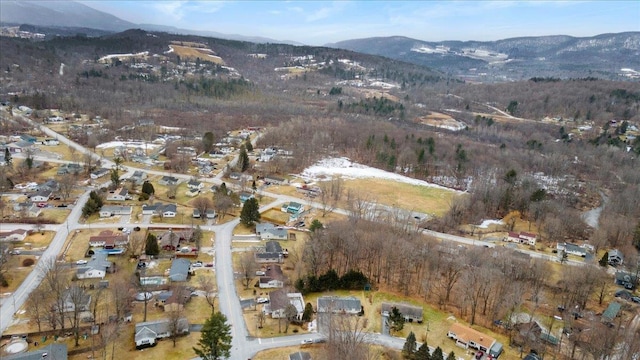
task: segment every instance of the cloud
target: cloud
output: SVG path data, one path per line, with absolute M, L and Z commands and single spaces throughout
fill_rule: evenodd
M 186 2 L 180 1 L 161 1 L 153 4 L 153 7 L 163 15 L 168 16 L 176 20 L 180 20 L 184 17 L 185 13 L 183 7 Z
M 347 2 L 343 1 L 333 1 L 330 6 L 326 6 L 319 9 L 315 11 L 306 17 L 307 22 L 313 22 L 331 17 L 343 11 L 347 5 Z

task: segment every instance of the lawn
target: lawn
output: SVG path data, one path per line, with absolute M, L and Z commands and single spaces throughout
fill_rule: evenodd
M 15 244 L 15 247 L 24 247 L 28 249 L 36 249 L 45 248 L 49 245 L 55 234 L 55 232 L 47 231 L 41 232 L 34 232 L 29 235 L 25 238 L 24 242 L 19 242 Z
M 52 222 L 58 224 L 62 224 L 67 218 L 70 212 L 70 210 L 63 208 L 47 208 L 43 210 L 40 216 L 47 219 Z
M 0 287 L 0 293 L 7 293 L 15 291 L 23 281 L 34 268 L 35 264 L 38 260 L 35 256 L 31 255 L 10 255 L 6 264 L 6 268 L 11 270 L 4 273 L 4 277 L 5 277 L 8 283 L 8 287 Z M 26 267 L 22 266 L 23 262 L 27 259 L 34 259 L 34 265 Z

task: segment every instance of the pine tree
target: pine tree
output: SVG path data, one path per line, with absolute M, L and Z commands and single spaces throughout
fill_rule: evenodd
M 307 304 L 306 302 L 305 308 L 303 313 L 302 318 L 303 321 L 307 322 L 311 321 L 313 312 L 313 308 L 312 304 L 308 302 Z
M 416 352 L 416 339 L 415 334 L 411 331 L 407 337 L 402 350 L 402 355 L 404 359 L 414 359 L 414 355 Z
M 160 251 L 157 239 L 155 235 L 150 233 L 147 236 L 145 247 L 145 253 L 148 255 L 158 255 Z
M 445 360 L 456 360 L 455 354 L 452 350 L 447 357 L 447 359 Z
M 245 145 L 241 146 L 238 161 L 238 168 L 239 166 L 241 172 L 245 172 L 249 167 L 249 159 L 248 154 L 244 146 Z
M 249 198 L 251 199 L 246 200 L 241 211 L 240 218 L 240 222 L 246 226 L 253 226 L 254 223 L 260 220 L 259 205 L 257 199 L 253 198 Z
M 439 347 L 437 347 L 434 351 L 431 357 L 431 360 L 444 360 L 444 356 L 441 348 Z
M 605 252 L 602 257 L 599 261 L 599 265 L 602 267 L 606 267 L 608 264 L 608 252 Z
M 220 312 L 212 313 L 210 318 L 206 320 L 201 331 L 201 337 L 198 343 L 199 348 L 193 347 L 196 354 L 204 360 L 216 360 L 229 358 L 230 354 L 232 337 L 231 334 L 231 328 L 229 324 L 227 324 L 227 318 Z
M 402 330 L 404 326 L 404 317 L 396 307 L 393 307 L 390 316 L 389 314 L 390 329 L 394 332 L 398 332 Z
M 211 132 L 207 132 L 203 135 L 202 142 L 205 153 L 206 151 L 207 153 L 211 151 L 213 147 L 215 139 L 214 138 L 214 134 Z
M 415 354 L 414 355 L 414 360 L 431 360 L 431 358 L 428 346 L 426 342 L 424 342 L 419 348 Z
M 12 159 L 11 154 L 8 147 L 6 147 L 5 150 L 5 162 L 7 165 L 11 165 L 12 163 Z
M 155 193 L 155 190 L 152 184 L 148 181 L 144 181 L 141 191 L 146 194 L 150 195 Z

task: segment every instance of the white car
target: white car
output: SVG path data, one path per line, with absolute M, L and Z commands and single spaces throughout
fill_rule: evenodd
M 311 344 L 315 343 L 314 342 L 313 339 L 303 339 L 301 342 L 302 345 Z
M 259 298 L 255 301 L 259 304 L 268 303 L 270 299 L 266 298 L 261 297 L 263 298 Z
M 84 265 L 88 263 L 88 261 L 86 260 L 80 260 L 76 261 L 76 264 L 79 265 Z
M 150 300 L 153 296 L 154 295 L 150 292 L 142 292 L 137 294 L 136 294 L 135 298 L 137 301 L 141 301 Z

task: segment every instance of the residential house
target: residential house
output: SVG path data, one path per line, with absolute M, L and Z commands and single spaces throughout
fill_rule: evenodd
M 616 271 L 615 276 L 615 284 L 625 287 L 627 289 L 631 290 L 635 289 L 638 283 L 638 277 L 636 274 L 624 271 Z M 1 240 L 1 234 L 0 237 Z
M 94 180 L 102 177 L 110 173 L 110 170 L 106 168 L 101 168 L 94 170 L 90 175 L 91 179 L 95 179 Z
M 179 183 L 179 179 L 172 176 L 164 176 L 157 182 L 161 185 L 168 186 L 178 185 Z
M 27 141 L 21 140 L 16 142 L 10 143 L 6 145 L 6 148 L 8 148 L 10 153 L 14 154 L 17 153 L 22 153 L 26 152 L 30 149 L 34 149 L 34 143 L 29 142 Z
M 55 146 L 60 144 L 59 140 L 54 138 L 46 138 L 42 143 L 47 146 Z
M 155 121 L 152 119 L 139 119 L 137 122 L 137 126 L 153 126 L 155 125 Z
M 182 282 L 187 281 L 190 272 L 190 268 L 191 262 L 187 259 L 177 258 L 172 261 L 172 264 L 169 273 L 169 280 L 172 282 Z
M 484 352 L 488 352 L 493 347 L 496 342 L 494 338 L 489 336 L 469 327 L 454 322 L 449 329 L 447 336 L 448 337 L 455 340 L 457 345 L 466 349 L 470 347 Z
M 190 180 L 187 184 L 188 188 L 193 191 L 197 192 L 201 191 L 204 187 L 204 185 L 202 182 L 195 180 Z
M 76 273 L 76 277 L 79 279 L 98 278 L 103 279 L 107 272 L 114 272 L 113 262 L 107 260 L 107 253 L 103 252 L 95 252 L 90 261 L 86 264 L 82 266 L 77 268 Z
M 419 323 L 423 322 L 423 307 L 413 306 L 408 304 L 398 303 L 391 303 L 383 302 L 381 306 L 381 311 L 382 315 L 387 316 L 391 314 L 393 307 L 397 308 L 399 312 L 404 316 L 405 322 L 411 322 L 415 321 Z
M 113 191 L 110 191 L 106 198 L 107 201 L 124 201 L 130 199 L 131 199 L 131 197 L 128 192 L 128 188 L 121 187 Z
M 344 314 L 355 315 L 359 314 L 362 310 L 362 308 L 360 300 L 354 297 L 323 296 L 317 299 L 317 313 L 337 313 Z
M 32 350 L 27 352 L 9 355 L 3 355 L 1 359 L 5 360 L 67 360 L 68 356 L 67 345 L 63 343 L 63 344 L 56 343 L 52 343 L 47 346 Z
M 58 167 L 57 174 L 58 175 L 74 174 L 78 174 L 82 172 L 83 168 L 83 166 L 79 164 L 73 163 L 65 163 L 67 164 L 62 164 Z
M 299 351 L 298 352 L 290 354 L 289 355 L 289 360 L 311 360 L 312 358 L 310 354 L 311 353 Z
M 37 192 L 30 197 L 31 201 L 37 203 L 47 202 L 51 196 L 52 192 L 49 190 L 42 190 Z
M 269 293 L 269 303 L 263 307 L 263 312 L 269 315 L 273 318 L 281 318 L 285 317 L 285 310 L 288 305 L 293 305 L 296 309 L 296 315 L 298 319 L 301 319 L 304 311 L 305 304 L 303 296 L 301 293 L 289 293 L 283 289 L 279 289 Z
M 129 178 L 128 180 L 135 183 L 136 184 L 141 185 L 146 180 L 147 176 L 148 175 L 144 172 L 139 170 L 136 170 Z
M 37 206 L 34 202 L 29 201 L 27 202 L 19 203 L 14 205 L 13 209 L 21 214 L 21 216 L 31 217 L 35 217 L 39 216 L 42 210 L 41 208 Z
M 267 148 L 263 150 L 260 153 L 259 161 L 262 162 L 268 162 L 272 160 L 275 157 L 277 153 L 277 149 L 273 148 Z
M 87 293 L 80 287 L 74 285 L 64 291 L 63 296 L 64 301 L 63 306 L 63 312 L 74 312 L 78 306 L 78 310 L 82 312 L 90 310 L 91 299 L 91 295 Z
M 286 203 L 281 207 L 281 211 L 287 213 L 295 215 L 301 214 L 304 210 L 304 206 L 302 204 L 295 202 L 289 202 L 291 203 Z
M 256 233 L 260 238 L 262 240 L 288 240 L 288 231 L 282 227 L 278 227 L 273 224 L 269 223 L 260 223 L 256 225 Z
M 284 254 L 283 250 L 281 246 L 278 242 L 271 240 L 273 241 L 268 241 L 265 245 L 264 251 L 260 251 L 255 253 L 256 262 L 261 263 L 283 263 Z
M 528 322 L 520 322 L 515 324 L 514 327 L 517 331 L 516 335 L 519 343 L 528 342 L 533 342 L 542 341 L 547 342 L 552 345 L 559 345 L 559 338 L 554 335 L 551 330 L 546 327 L 536 320 L 530 319 Z
M 196 149 L 192 147 L 177 147 L 176 152 L 177 154 L 182 155 L 186 155 L 192 157 L 196 157 L 197 155 Z
M 19 137 L 21 141 L 30 142 L 28 143 L 34 144 L 37 142 L 37 138 L 31 135 L 27 134 L 20 134 Z
M 623 254 L 618 250 L 616 249 L 612 249 L 608 251 L 608 264 L 612 266 L 615 266 L 622 265 L 624 260 Z
M 240 192 L 239 195 L 239 199 L 241 203 L 243 203 L 250 199 L 254 197 L 255 196 L 251 193 L 247 192 Z
M 151 205 L 142 205 L 142 215 L 148 215 L 157 216 L 161 215 L 164 217 L 175 217 L 177 214 L 177 206 L 174 204 L 167 204 L 158 203 Z
M 282 288 L 284 285 L 284 281 L 285 277 L 280 266 L 278 265 L 268 265 L 263 277 L 262 275 L 259 280 L 259 288 Z
M 59 191 L 60 187 L 58 181 L 51 179 L 50 179 L 45 182 L 41 184 L 39 184 L 36 188 L 37 191 L 47 191 L 54 192 Z
M 29 233 L 29 231 L 24 229 L 14 229 L 16 230 L 8 231 L 0 231 L 0 241 L 11 242 L 20 242 L 25 240 Z
M 563 251 L 568 254 L 569 254 L 582 257 L 586 257 L 587 253 L 586 249 L 577 245 L 569 243 L 558 243 L 556 247 L 556 248 L 558 252 Z
M 136 345 L 136 349 L 142 349 L 148 347 L 155 346 L 158 339 L 169 338 L 172 334 L 171 328 L 173 327 L 170 319 L 161 319 L 153 321 L 137 323 L 135 326 L 135 335 L 134 340 Z M 185 318 L 178 319 L 176 329 L 179 334 L 189 334 L 189 321 Z
M 102 218 L 121 215 L 131 215 L 132 211 L 132 206 L 110 205 L 103 205 L 99 213 L 101 218 Z
M 524 232 L 517 233 L 515 232 L 508 232 L 508 236 L 503 240 L 516 243 L 531 245 L 529 246 L 535 246 L 537 239 L 537 235 L 532 233 Z
M 158 241 L 158 245 L 164 250 L 176 250 L 179 244 L 186 242 L 191 241 L 193 234 L 193 229 L 189 229 L 173 230 L 171 229 L 162 233 L 157 237 Z
M 279 177 L 272 175 L 268 175 L 264 177 L 264 182 L 267 184 L 279 185 L 286 184 L 287 182 L 287 180 L 281 177 Z
M 602 316 L 602 321 L 606 323 L 611 323 L 618 316 L 621 309 L 621 304 L 617 302 L 611 302 L 603 313 Z
M 128 244 L 128 236 L 120 233 L 115 233 L 111 230 L 103 230 L 97 235 L 89 237 L 89 245 L 92 247 L 101 247 L 105 249 L 111 249 L 122 246 Z
M 65 119 L 60 116 L 49 116 L 49 117 L 45 119 L 46 123 L 63 123 Z

